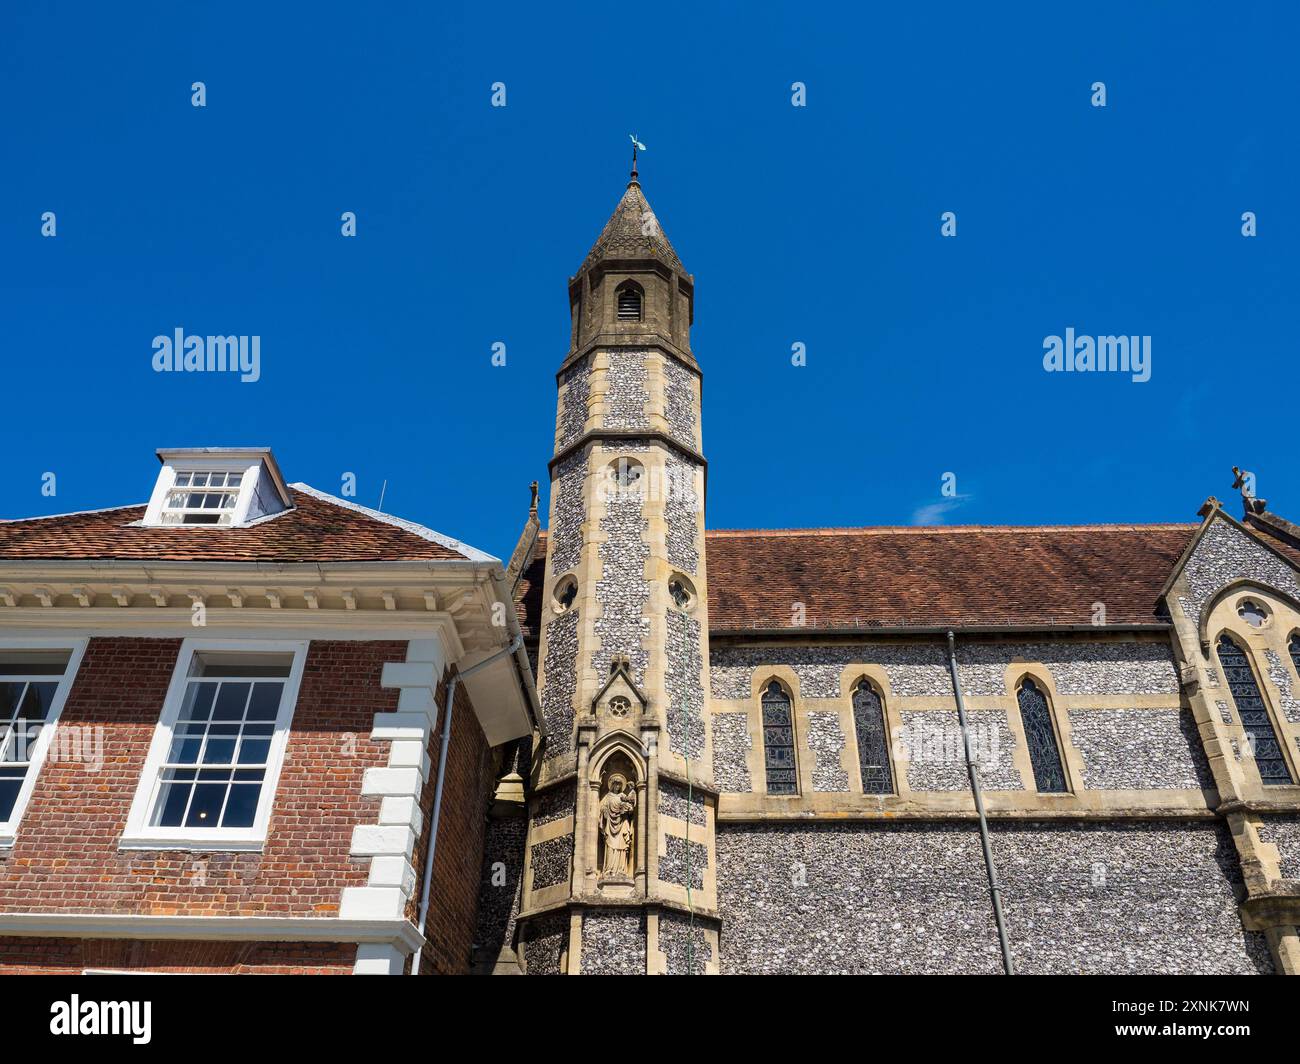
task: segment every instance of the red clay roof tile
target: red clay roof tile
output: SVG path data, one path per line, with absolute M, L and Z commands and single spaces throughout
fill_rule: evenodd
M 132 559 L 167 561 L 281 562 L 288 563 L 464 559 L 467 554 L 338 502 L 332 502 L 305 491 L 290 489 L 295 508 L 243 528 L 183 527 L 142 527 L 136 524 L 146 512 L 143 505 L 43 518 L 0 522 L 0 560 L 28 560 Z
M 796 604 L 802 603 L 805 629 L 1087 626 L 1093 624 L 1094 604 L 1103 603 L 1107 625 L 1161 624 L 1156 612 L 1158 594 L 1198 525 L 1169 525 L 1036 526 L 1026 527 L 991 526 L 768 530 L 712 530 L 706 533 L 710 631 L 726 633 L 773 629 L 798 630 Z M 520 614 L 527 633 L 535 638 L 542 607 L 541 592 L 546 544 L 544 532 L 536 556 L 520 583 Z

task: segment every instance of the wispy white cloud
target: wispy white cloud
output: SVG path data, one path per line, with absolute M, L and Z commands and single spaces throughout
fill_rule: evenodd
M 926 504 L 917 508 L 912 515 L 911 524 L 915 526 L 940 525 L 945 523 L 944 516 L 957 509 L 973 498 L 971 494 L 964 494 L 942 499 L 937 502 Z

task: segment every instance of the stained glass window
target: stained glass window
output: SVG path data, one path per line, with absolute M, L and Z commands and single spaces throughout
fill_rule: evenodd
M 1044 793 L 1062 793 L 1068 790 L 1061 756 L 1046 694 L 1030 679 L 1024 679 L 1018 694 L 1018 701 L 1037 791 Z
M 764 691 L 761 700 L 767 793 L 772 794 L 798 794 L 796 766 L 794 752 L 794 733 L 791 698 L 778 681 L 772 680 Z
M 1292 661 L 1298 673 L 1300 673 L 1300 633 L 1290 635 L 1288 647 Z
M 1218 652 L 1225 679 L 1235 703 L 1263 784 L 1268 785 L 1289 785 L 1292 780 L 1276 733 L 1253 670 L 1244 650 L 1225 634 L 1219 639 Z M 1295 654 L 1295 637 L 1291 643 L 1291 653 Z
M 893 794 L 893 786 L 888 737 L 881 698 L 867 682 L 862 681 L 854 692 L 852 702 L 863 791 L 869 794 Z

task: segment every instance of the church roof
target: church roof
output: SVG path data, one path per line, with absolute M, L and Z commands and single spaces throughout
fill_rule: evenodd
M 889 629 L 1092 627 L 1096 603 L 1104 603 L 1107 626 L 1165 625 L 1155 610 L 1163 585 L 1198 526 L 1194 524 L 1155 525 L 902 527 L 778 530 L 711 530 L 706 533 L 710 632 L 722 634 L 767 631 Z M 540 618 L 545 535 L 521 585 L 521 621 L 529 638 L 535 639 Z M 796 603 L 803 603 L 803 625 L 797 624 Z
M 589 268 L 602 259 L 633 259 L 656 258 L 678 271 L 685 273 L 685 269 L 654 214 L 633 171 L 632 179 L 614 211 L 581 266 L 579 272 Z

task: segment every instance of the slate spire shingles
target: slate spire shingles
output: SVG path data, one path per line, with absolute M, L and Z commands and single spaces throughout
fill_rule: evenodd
M 634 177 L 629 183 L 620 201 L 581 266 L 579 272 L 589 268 L 602 259 L 635 259 L 656 258 L 681 274 L 686 271 L 643 194 L 638 180 Z

